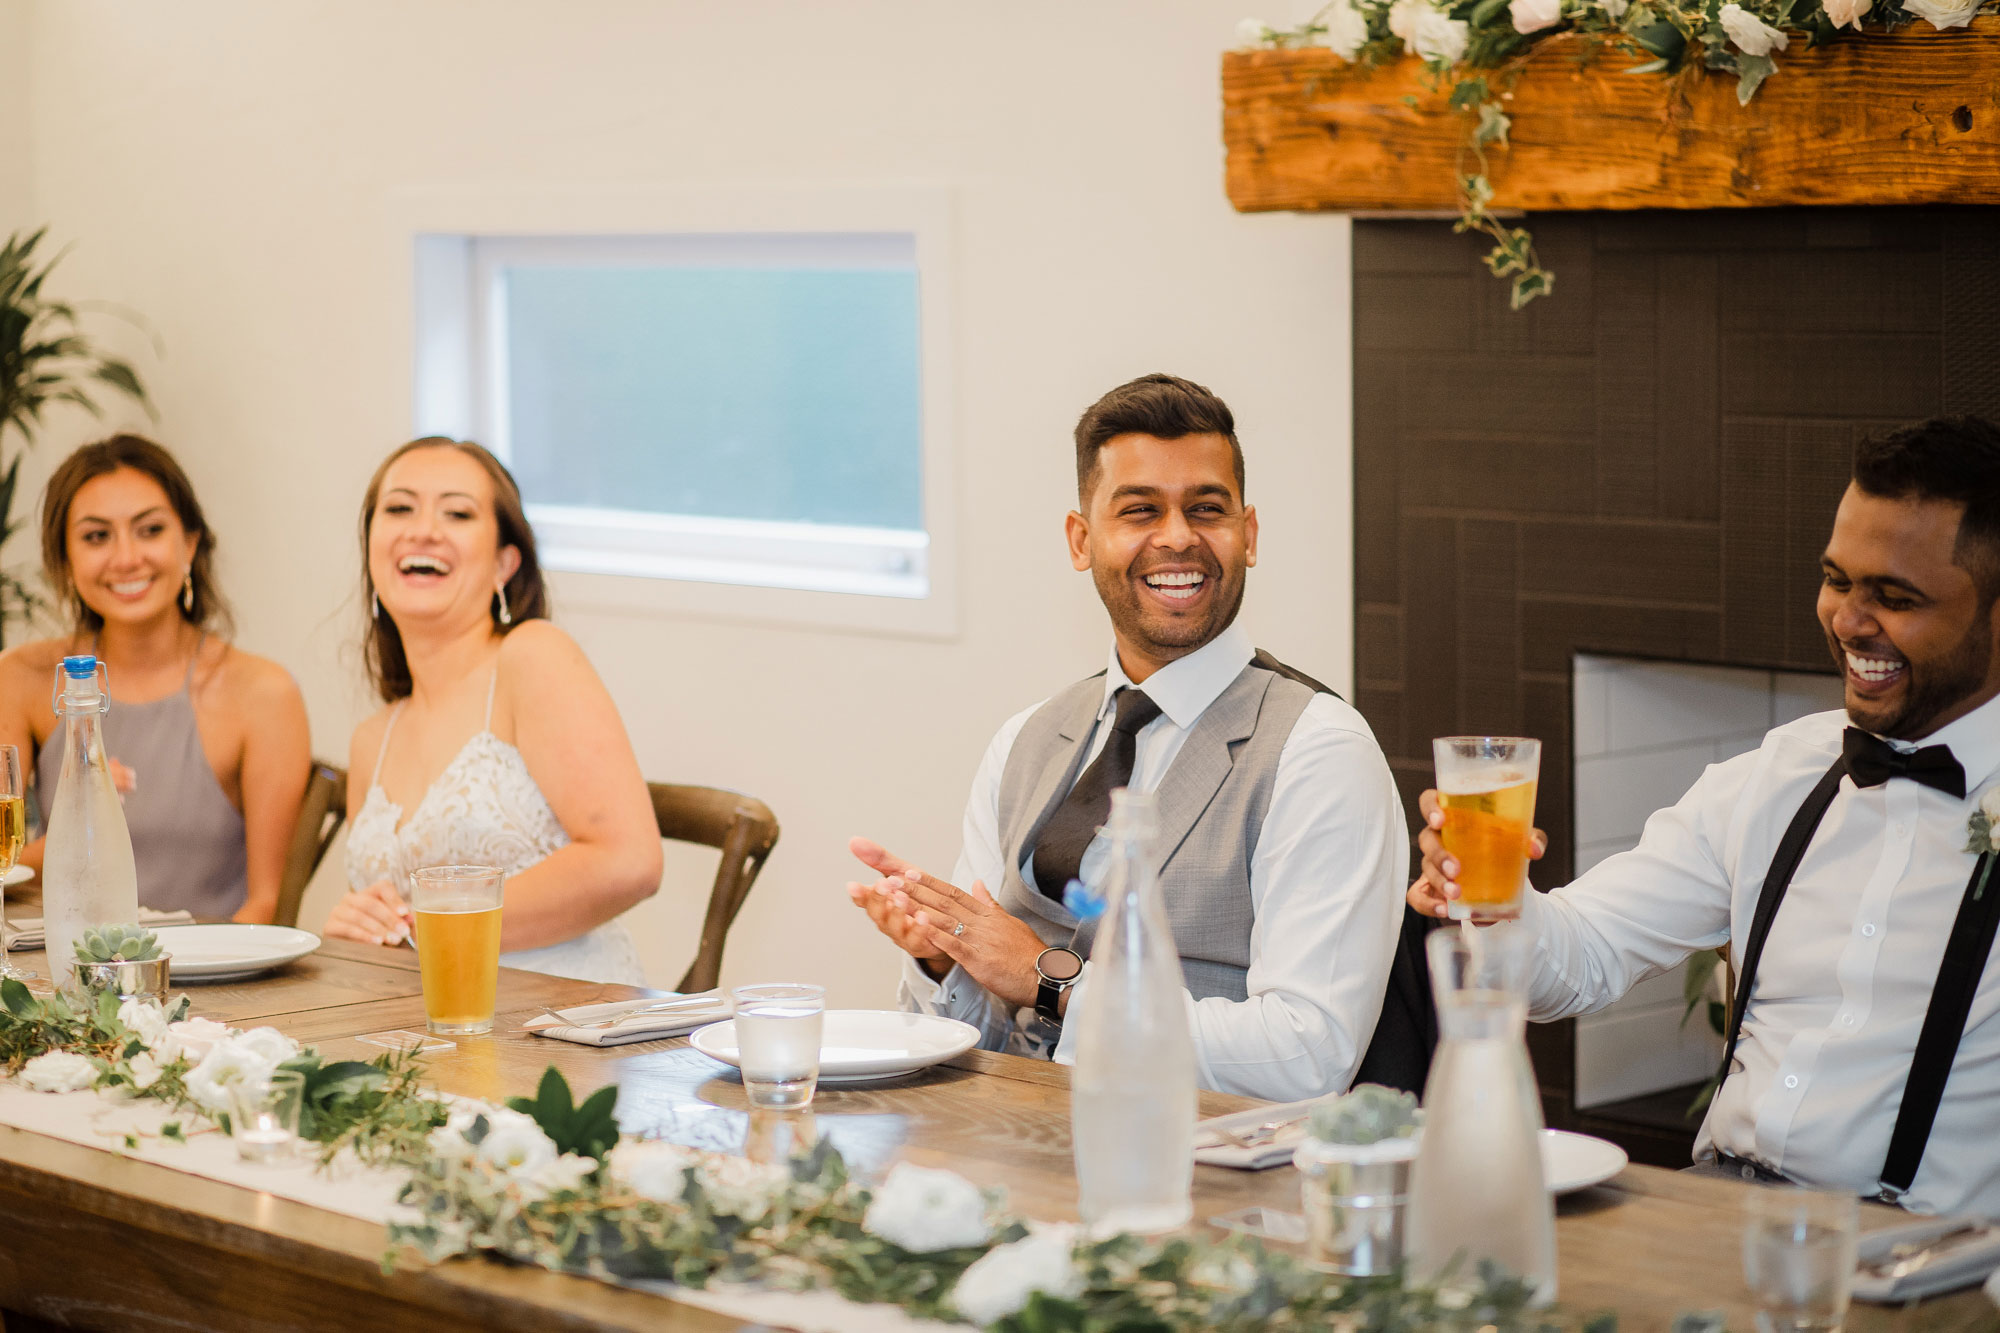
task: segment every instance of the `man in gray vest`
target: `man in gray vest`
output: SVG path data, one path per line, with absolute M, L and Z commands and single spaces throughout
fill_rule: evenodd
M 851 897 L 908 956 L 901 992 L 904 1007 L 958 1017 L 981 1028 L 983 1047 L 1069 1059 L 1062 1018 L 1076 988 L 1088 986 L 1090 931 L 1063 902 L 1071 879 L 1091 880 L 1114 787 L 1155 792 L 1160 824 L 1161 888 L 1182 961 L 1200 1084 L 1216 1090 L 1287 1101 L 1346 1089 L 1375 1033 L 1397 944 L 1408 855 L 1406 828 L 1387 762 L 1362 717 L 1337 696 L 1257 650 L 1235 622 L 1257 549 L 1258 515 L 1244 501 L 1244 461 L 1228 406 L 1197 384 L 1152 374 L 1113 390 L 1085 412 L 1075 431 L 1079 507 L 1065 521 L 1073 567 L 1090 573 L 1111 620 L 1114 641 L 1106 669 L 1011 718 L 994 737 L 973 784 L 953 883 L 928 874 L 862 838 L 851 847 L 881 878 L 848 886 Z

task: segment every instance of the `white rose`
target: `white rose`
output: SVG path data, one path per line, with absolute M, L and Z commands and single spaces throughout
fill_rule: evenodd
M 146 1090 L 157 1082 L 162 1072 L 162 1062 L 148 1050 L 135 1056 L 127 1063 L 133 1088 L 140 1091 Z
M 1953 27 L 1966 27 L 1980 8 L 1981 0 L 1904 0 L 1904 9 L 1930 22 L 1934 28 L 1941 30 Z
M 1367 17 L 1353 3 L 1336 5 L 1325 17 L 1327 30 L 1319 40 L 1343 59 L 1352 61 L 1369 38 Z
M 862 1223 L 864 1229 L 914 1254 L 966 1247 L 983 1243 L 990 1235 L 985 1197 L 978 1187 L 952 1172 L 919 1167 L 905 1162 L 896 1166 L 873 1197 Z
M 179 1052 L 197 1063 L 204 1058 L 216 1044 L 229 1036 L 232 1030 L 225 1025 L 207 1018 L 190 1018 L 169 1024 L 169 1032 L 178 1044 Z
M 1510 0 L 1509 9 L 1513 25 L 1522 34 L 1532 33 L 1552 26 L 1562 19 L 1561 0 Z
M 299 1045 L 275 1029 L 267 1026 L 252 1029 L 232 1038 L 231 1042 L 251 1051 L 267 1061 L 273 1068 L 298 1055 Z
M 667 1203 L 679 1201 L 684 1193 L 687 1171 L 698 1164 L 699 1158 L 695 1153 L 678 1145 L 656 1140 L 627 1140 L 615 1145 L 608 1157 L 609 1176 L 615 1185 L 644 1198 Z
M 162 1007 L 155 1002 L 134 997 L 125 999 L 119 1006 L 118 1021 L 135 1034 L 149 1050 L 155 1050 L 167 1043 L 179 1044 L 169 1033 L 169 1024 Z
M 1432 8 L 1428 0 L 1395 0 L 1388 12 L 1387 25 L 1391 33 L 1406 44 L 1411 41 L 1421 15 Z
M 1783 51 L 1788 47 L 1788 37 L 1780 30 L 1767 24 L 1735 3 L 1728 3 L 1721 8 L 1719 16 L 1721 24 L 1731 41 L 1748 56 L 1766 56 L 1774 49 Z
M 92 1087 L 97 1077 L 97 1068 L 88 1058 L 72 1052 L 52 1051 L 28 1060 L 19 1073 L 20 1082 L 32 1091 L 51 1093 L 75 1091 Z
M 951 1299 L 958 1311 L 974 1324 L 985 1328 L 1022 1310 L 1035 1290 L 1057 1298 L 1074 1298 L 1082 1293 L 1085 1278 L 1072 1259 L 1076 1228 L 1070 1224 L 1041 1226 L 1024 1239 L 993 1249 L 965 1270 L 952 1290 Z
M 1614 22 L 1621 21 L 1628 9 L 1630 0 L 1601 0 L 1601 7 L 1606 16 Z
M 268 1073 L 275 1066 L 255 1048 L 231 1041 L 222 1041 L 212 1046 L 186 1077 L 185 1084 L 188 1094 L 197 1104 L 213 1113 L 226 1113 L 231 1110 L 230 1099 L 233 1087 L 249 1077 Z
M 1268 39 L 1271 31 L 1268 25 L 1260 19 L 1246 18 L 1239 21 L 1236 30 L 1236 36 L 1239 47 L 1262 46 Z
M 1847 26 L 1859 31 L 1862 25 L 1861 20 L 1872 9 L 1872 0 L 1823 0 L 1823 6 L 1830 22 L 1837 28 Z
M 2000 785 L 1996 785 L 1983 792 L 1979 799 L 1979 808 L 1988 817 L 1989 821 L 2000 824 Z
M 773 1201 L 790 1183 L 790 1174 L 785 1168 L 769 1164 L 761 1164 L 733 1156 L 712 1158 L 704 1162 L 699 1172 L 700 1181 L 714 1212 L 735 1216 L 746 1222 L 758 1222 L 770 1212 Z
M 523 1196 L 537 1199 L 557 1192 L 581 1190 L 584 1180 L 600 1165 L 595 1158 L 569 1153 L 565 1153 L 518 1176 Z
M 1406 45 L 1423 60 L 1454 63 L 1463 56 L 1469 41 L 1469 25 L 1466 21 L 1450 19 L 1445 13 L 1426 4 L 1416 18 L 1414 29 Z
M 557 1159 L 556 1145 L 533 1120 L 525 1115 L 510 1114 L 491 1124 L 488 1134 L 477 1145 L 476 1153 L 479 1159 L 516 1178 L 526 1178 Z

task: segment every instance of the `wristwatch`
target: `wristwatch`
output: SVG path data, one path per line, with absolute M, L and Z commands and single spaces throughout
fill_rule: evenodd
M 1039 980 L 1035 1004 L 1036 1013 L 1048 1022 L 1061 1026 L 1060 997 L 1075 984 L 1083 967 L 1083 958 L 1075 951 L 1065 946 L 1055 946 L 1043 950 L 1036 959 L 1035 968 Z

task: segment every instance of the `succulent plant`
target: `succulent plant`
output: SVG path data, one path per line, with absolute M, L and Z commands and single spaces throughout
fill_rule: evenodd
M 1313 1109 L 1309 1128 L 1313 1137 L 1324 1142 L 1357 1146 L 1371 1144 L 1388 1139 L 1410 1137 L 1423 1121 L 1416 1096 L 1374 1084 L 1361 1084 L 1343 1096 L 1326 1101 Z
M 75 946 L 77 961 L 84 963 L 103 963 L 149 961 L 160 957 L 160 946 L 155 933 L 136 924 L 123 924 L 87 929 Z

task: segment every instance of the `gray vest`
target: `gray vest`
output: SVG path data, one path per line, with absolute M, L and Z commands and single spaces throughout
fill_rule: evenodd
M 1160 886 L 1191 995 L 1244 1001 L 1254 915 L 1248 873 L 1272 793 L 1280 752 L 1314 694 L 1314 689 L 1252 662 L 1202 714 L 1158 786 Z M 998 824 L 1006 869 L 996 900 L 1049 944 L 1069 944 L 1088 957 L 1096 923 L 1082 925 L 1063 903 L 1025 885 L 1019 868 L 1078 777 L 1104 694 L 1102 672 L 1058 693 L 1026 721 L 1009 754 L 999 788 Z

